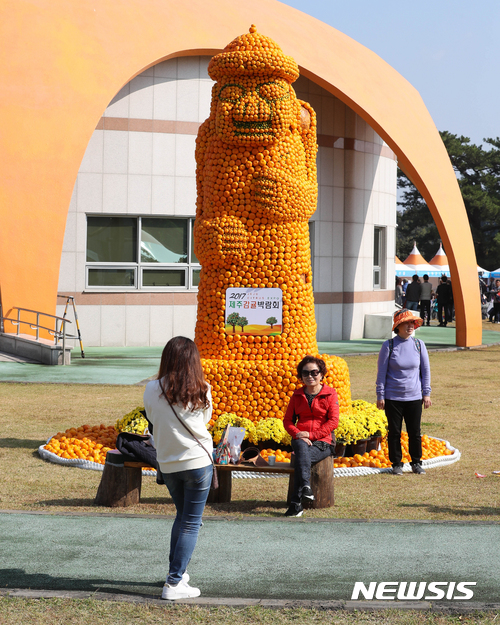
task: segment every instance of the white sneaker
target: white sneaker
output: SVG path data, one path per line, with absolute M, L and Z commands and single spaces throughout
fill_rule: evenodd
M 167 583 L 164 585 L 161 598 L 167 600 L 173 601 L 178 599 L 193 598 L 200 596 L 201 592 L 200 589 L 189 586 L 187 582 L 183 580 L 176 585 L 170 585 Z

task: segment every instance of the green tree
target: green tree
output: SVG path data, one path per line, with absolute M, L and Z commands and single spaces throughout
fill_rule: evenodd
M 233 328 L 233 332 L 234 334 L 235 330 L 236 325 L 239 325 L 238 321 L 239 323 L 240 318 L 239 314 L 235 312 L 230 314 L 227 319 L 227 324 L 231 325 Z
M 272 330 L 275 324 L 277 324 L 277 319 L 274 317 L 269 317 L 266 321 L 266 323 L 270 325 Z
M 500 266 L 500 138 L 484 140 L 488 149 L 471 143 L 469 138 L 444 131 L 440 133 L 457 176 L 468 217 L 474 243 L 478 264 L 488 269 L 495 269 Z M 397 254 L 403 260 L 411 251 L 414 239 L 423 256 L 430 259 L 439 248 L 439 234 L 427 206 L 419 193 L 404 173 L 398 170 L 398 183 L 401 198 L 398 204 Z
M 248 325 L 248 319 L 245 317 L 239 317 L 239 319 L 237 325 L 241 327 L 242 332 L 244 331 L 244 327 Z

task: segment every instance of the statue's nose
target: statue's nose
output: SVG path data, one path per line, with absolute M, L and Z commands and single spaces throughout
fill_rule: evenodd
M 267 102 L 260 97 L 255 93 L 248 94 L 238 102 L 235 111 L 235 118 L 241 121 L 263 121 L 268 120 L 271 114 L 271 110 Z

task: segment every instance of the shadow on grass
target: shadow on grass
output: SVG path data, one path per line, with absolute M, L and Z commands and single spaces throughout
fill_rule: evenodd
M 41 445 L 47 442 L 44 440 L 23 439 L 11 438 L 0 438 L 0 448 L 21 448 L 37 450 L 38 448 Z M 36 454 L 38 455 L 38 453 L 36 450 Z
M 237 516 L 242 514 L 249 515 L 262 516 L 264 508 L 266 516 L 275 517 L 282 517 L 287 507 L 285 501 L 242 500 L 238 500 L 228 503 L 207 503 L 205 510 L 205 515 L 210 515 L 210 512 L 221 514 L 229 514 Z M 41 508 L 53 507 L 94 508 L 96 513 L 107 508 L 102 506 L 97 506 L 92 498 L 61 498 L 60 499 L 42 500 L 37 501 L 35 505 Z M 139 508 L 144 505 L 144 512 L 148 512 L 151 506 L 173 505 L 173 500 L 168 497 L 141 497 L 140 503 L 133 506 L 134 510 L 133 514 L 140 514 Z M 128 511 L 129 507 L 118 507 L 113 510 L 119 510 L 125 513 Z
M 283 501 L 244 500 L 239 500 L 229 503 L 206 503 L 213 511 L 224 514 L 231 514 L 238 515 L 243 514 L 251 516 L 262 516 L 264 508 L 266 516 L 273 517 L 282 517 L 288 505 Z
M 82 507 L 95 507 L 96 511 L 106 507 L 104 506 L 96 506 L 94 498 L 62 498 L 61 499 L 43 500 L 37 501 L 35 505 L 42 507 L 73 507 L 77 508 Z M 145 505 L 172 505 L 173 503 L 172 499 L 158 497 L 160 498 L 141 498 L 140 504 L 136 504 L 136 506 Z M 117 507 L 114 509 L 121 509 L 125 512 L 127 511 L 127 507 Z
M 60 499 L 46 500 L 42 500 L 35 502 L 35 505 L 42 507 L 76 507 L 74 508 L 83 507 L 90 507 L 94 506 L 94 499 L 74 498 L 62 498 Z M 100 509 L 96 505 L 96 510 Z
M 495 507 L 477 506 L 468 508 L 464 507 L 438 506 L 426 504 L 399 504 L 398 507 L 403 508 L 415 508 L 424 509 L 431 514 L 447 514 L 466 517 L 485 516 L 493 516 L 500 517 L 500 507 Z
M 0 569 L 0 588 L 27 588 L 32 589 L 55 590 L 85 591 L 125 595 L 141 595 L 145 598 L 157 599 L 159 597 L 145 592 L 149 589 L 163 588 L 164 580 L 149 583 L 126 580 L 92 579 L 53 576 L 46 573 L 27 573 L 22 569 Z

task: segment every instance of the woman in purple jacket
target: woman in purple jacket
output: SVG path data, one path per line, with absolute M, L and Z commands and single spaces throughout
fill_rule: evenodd
M 431 406 L 430 367 L 427 349 L 422 341 L 414 337 L 415 329 L 422 325 L 423 320 L 408 310 L 403 309 L 396 312 L 393 319 L 393 331 L 397 336 L 384 342 L 379 354 L 376 386 L 377 398 L 377 408 L 385 410 L 388 422 L 388 447 L 394 475 L 403 476 L 401 441 L 402 422 L 404 418 L 409 439 L 409 449 L 412 471 L 416 474 L 426 474 L 421 464 L 422 451 L 420 426 L 421 422 L 422 406 L 426 409 Z

